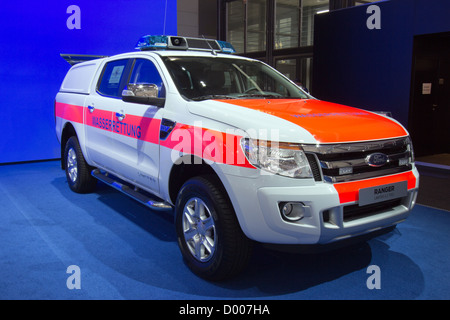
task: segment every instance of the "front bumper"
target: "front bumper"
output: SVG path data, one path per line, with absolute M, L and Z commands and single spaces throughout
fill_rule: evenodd
M 237 216 L 243 231 L 250 238 L 258 242 L 276 244 L 324 244 L 358 236 L 375 231 L 397 224 L 405 220 L 414 206 L 418 190 L 418 171 L 414 168 L 410 173 L 384 178 L 367 179 L 363 182 L 364 187 L 382 185 L 387 179 L 395 181 L 404 179 L 408 179 L 408 188 L 406 196 L 388 201 L 360 207 L 357 196 L 349 196 L 352 192 L 347 188 L 344 193 L 342 188 L 326 182 L 302 181 L 276 176 L 260 178 L 245 178 L 232 175 L 227 177 L 229 195 L 234 205 Z M 293 222 L 283 219 L 280 210 L 279 202 L 301 202 L 305 209 L 305 215 L 301 220 Z M 353 183 L 353 194 L 357 193 L 357 184 Z M 266 187 L 272 181 L 274 186 Z

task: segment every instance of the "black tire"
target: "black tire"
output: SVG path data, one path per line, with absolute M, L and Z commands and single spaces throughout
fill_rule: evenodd
M 97 181 L 90 173 L 92 169 L 86 162 L 81 150 L 78 140 L 76 136 L 71 136 L 68 140 L 65 147 L 64 156 L 65 170 L 68 183 L 71 190 L 77 193 L 88 193 L 93 191 L 96 187 Z
M 175 218 L 178 242 L 182 255 L 188 266 L 193 272 L 201 277 L 211 281 L 224 280 L 240 273 L 247 265 L 251 255 L 252 241 L 245 236 L 241 229 L 232 206 L 225 191 L 220 183 L 210 176 L 202 176 L 190 179 L 181 188 L 176 201 Z M 200 213 L 198 219 L 194 222 L 195 213 L 191 215 L 197 209 Z

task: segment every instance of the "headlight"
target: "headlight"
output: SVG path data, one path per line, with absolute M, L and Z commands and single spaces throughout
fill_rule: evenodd
M 247 138 L 243 138 L 241 141 L 242 148 L 247 158 L 251 164 L 261 169 L 271 173 L 294 178 L 313 178 L 312 172 L 305 154 L 300 145 L 292 143 L 278 142 L 251 139 Z

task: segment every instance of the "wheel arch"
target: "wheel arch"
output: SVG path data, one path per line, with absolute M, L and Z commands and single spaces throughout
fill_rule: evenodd
M 64 152 L 66 144 L 70 137 L 74 136 L 78 137 L 77 133 L 74 127 L 70 122 L 66 122 L 62 131 L 61 138 L 61 147 L 60 151 L 61 157 L 61 167 L 63 170 L 65 169 Z
M 192 155 L 185 155 L 177 160 L 172 167 L 169 177 L 168 186 L 169 196 L 172 203 L 175 203 L 179 191 L 185 182 L 194 177 L 199 176 L 207 175 L 213 177 L 219 185 L 223 190 L 228 198 L 230 198 L 219 176 L 212 166 L 199 157 Z

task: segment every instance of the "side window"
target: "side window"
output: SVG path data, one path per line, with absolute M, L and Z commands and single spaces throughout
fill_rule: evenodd
M 136 59 L 131 76 L 129 82 L 131 84 L 155 84 L 158 88 L 158 97 L 162 98 L 165 97 L 165 88 L 161 77 L 158 71 L 153 62 L 149 60 L 143 59 Z
M 104 95 L 114 97 L 121 97 L 121 93 L 123 84 L 124 77 L 126 73 L 126 67 L 129 60 L 127 59 L 122 60 L 112 61 L 106 64 L 103 71 L 102 77 L 98 86 L 98 92 Z

